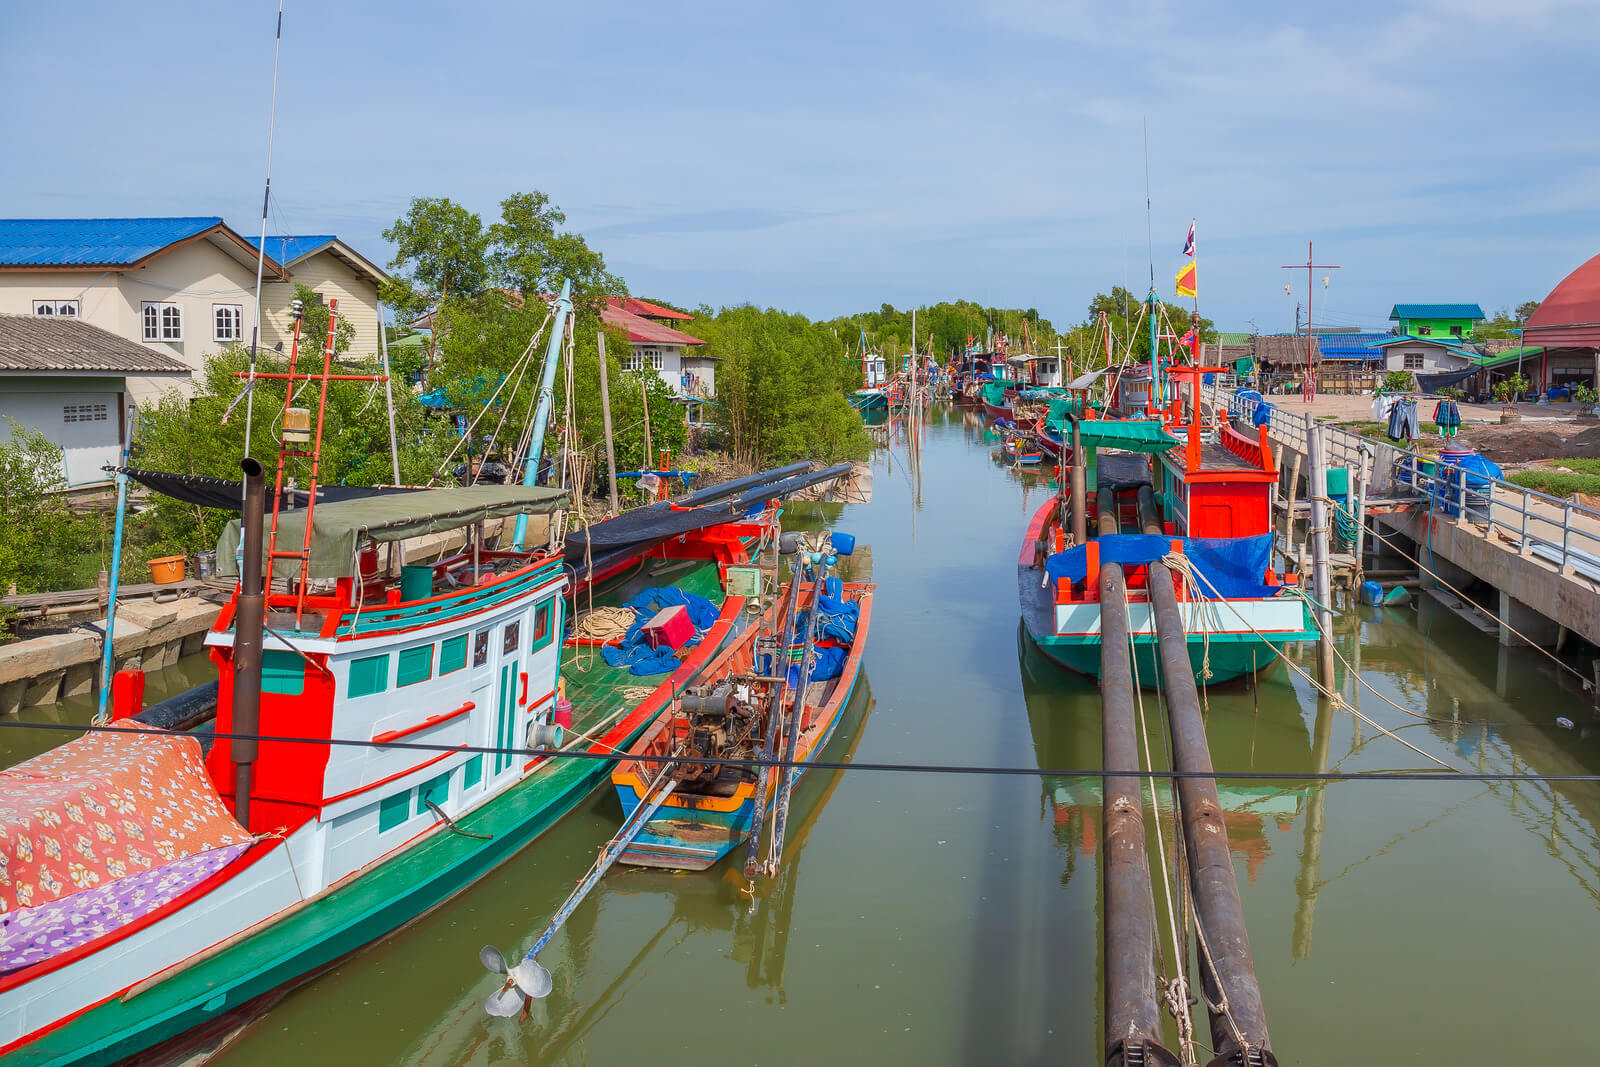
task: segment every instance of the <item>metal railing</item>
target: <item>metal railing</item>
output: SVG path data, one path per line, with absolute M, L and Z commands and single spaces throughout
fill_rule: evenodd
M 1600 511 L 1488 475 L 1461 469 L 1413 451 L 1322 422 L 1328 465 L 1359 468 L 1364 453 L 1374 456 L 1371 492 L 1413 495 L 1434 513 L 1483 527 L 1487 536 L 1500 532 L 1525 555 L 1535 556 L 1558 567 L 1563 574 L 1578 573 L 1600 583 Z M 1272 403 L 1268 427 L 1270 439 L 1304 453 L 1311 416 Z M 1252 422 L 1258 402 L 1206 385 L 1202 396 L 1213 405 Z

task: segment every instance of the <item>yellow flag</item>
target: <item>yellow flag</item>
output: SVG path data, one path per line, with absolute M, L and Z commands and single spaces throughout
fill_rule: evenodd
M 1190 261 L 1181 269 L 1177 273 L 1175 279 L 1176 293 L 1180 296 L 1196 297 L 1197 293 L 1196 287 L 1197 271 L 1195 261 Z

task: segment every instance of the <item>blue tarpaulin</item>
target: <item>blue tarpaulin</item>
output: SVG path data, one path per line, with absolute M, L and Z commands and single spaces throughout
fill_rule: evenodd
M 1269 533 L 1247 538 L 1182 538 L 1183 553 L 1211 585 L 1201 584 L 1202 592 L 1212 597 L 1211 586 L 1223 597 L 1233 599 L 1274 596 L 1279 587 L 1262 584 L 1270 559 L 1273 536 Z M 1172 551 L 1173 538 L 1156 535 L 1110 535 L 1095 539 L 1101 564 L 1116 563 L 1128 566 L 1141 566 L 1157 561 Z M 1076 546 L 1050 556 L 1047 562 L 1047 573 L 1053 578 L 1086 579 L 1087 546 Z
M 718 617 L 719 609 L 708 599 L 671 587 L 652 587 L 641 592 L 624 605 L 635 612 L 635 620 L 617 645 L 601 647 L 602 658 L 610 666 L 629 669 L 632 674 L 642 676 L 671 672 L 682 662 L 669 647 L 652 648 L 639 631 L 657 613 L 665 608 L 680 605 L 685 607 L 696 631 L 683 647 L 691 647 L 699 642 Z
M 844 646 L 853 645 L 859 614 L 858 602 L 843 599 L 843 584 L 836 575 L 825 579 L 817 600 L 818 613 L 813 635 L 814 640 L 833 640 Z M 816 648 L 810 681 L 822 681 L 840 677 L 848 651 L 847 647 Z M 806 613 L 802 612 L 797 619 L 793 639 L 796 645 L 805 639 Z M 792 686 L 799 685 L 798 665 L 790 665 L 787 683 Z

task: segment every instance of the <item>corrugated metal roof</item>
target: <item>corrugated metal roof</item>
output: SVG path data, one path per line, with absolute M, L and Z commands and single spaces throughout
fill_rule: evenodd
M 1487 318 L 1478 304 L 1453 303 L 1451 304 L 1400 304 L 1394 305 L 1389 318 L 1393 320 L 1408 319 L 1468 319 L 1481 320 Z
M 619 307 L 626 312 L 644 317 L 661 318 L 683 321 L 691 321 L 693 316 L 659 304 L 633 297 L 620 299 L 613 297 L 608 299 L 608 304 Z
M 266 246 L 267 255 L 282 264 L 287 265 L 297 259 L 310 254 L 337 240 L 336 235 L 283 235 L 281 236 L 268 236 Z M 245 236 L 246 241 L 253 247 L 260 248 L 260 236 Z
M 1394 339 L 1391 335 L 1380 333 L 1343 333 L 1339 334 L 1319 334 L 1320 351 L 1325 359 L 1370 359 L 1377 358 L 1375 353 L 1368 350 L 1370 346 Z
M 111 266 L 132 264 L 168 246 L 222 224 L 221 217 L 46 219 L 0 219 L 0 266 Z
M 702 345 L 704 341 L 638 315 L 625 311 L 609 301 L 602 311 L 602 319 L 606 322 L 627 330 L 630 341 L 637 343 L 649 343 L 681 346 Z
M 1525 327 L 1524 340 L 1553 346 L 1600 347 L 1600 255 L 1596 255 L 1573 271 L 1556 286 L 1530 317 Z
M 1477 358 L 1477 365 L 1481 368 L 1488 369 L 1523 360 L 1535 359 L 1541 356 L 1545 351 L 1544 347 L 1536 346 L 1529 346 L 1503 350 L 1486 357 Z
M 1251 343 L 1252 337 L 1251 333 L 1241 332 L 1219 332 L 1219 343 L 1225 345 L 1247 345 Z
M 1365 346 L 1369 348 L 1382 348 L 1401 343 L 1434 345 L 1469 356 L 1476 356 L 1476 353 L 1467 342 L 1455 338 L 1437 337 L 1424 337 L 1408 335 L 1379 335 L 1381 339 Z
M 74 318 L 15 315 L 0 315 L 0 374 L 95 373 L 149 375 L 189 375 L 190 368 L 175 358 Z

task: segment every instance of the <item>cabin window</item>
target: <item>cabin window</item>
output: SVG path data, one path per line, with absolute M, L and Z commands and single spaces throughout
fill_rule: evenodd
M 401 651 L 398 656 L 396 682 L 396 687 L 403 687 L 427 680 L 432 677 L 433 657 L 433 645 L 429 644 Z
M 182 305 L 170 302 L 142 302 L 142 339 L 146 342 L 175 342 L 183 340 L 182 317 Z
M 536 652 L 548 646 L 552 641 L 551 622 L 553 601 L 546 601 L 538 606 L 534 613 L 530 644 L 530 652 Z
M 513 622 L 506 625 L 503 634 L 503 654 L 510 655 L 518 650 L 520 639 L 520 622 Z
M 388 653 L 355 660 L 351 663 L 347 695 L 350 699 L 384 692 L 388 686 Z
M 263 693 L 296 696 L 303 694 L 305 675 L 305 662 L 299 654 L 291 651 L 272 650 L 263 652 L 261 689 Z
M 472 789 L 482 781 L 482 755 L 475 756 L 464 765 L 463 774 L 463 791 Z
M 214 340 L 221 342 L 228 342 L 240 340 L 242 335 L 243 306 L 234 304 L 214 304 L 213 308 L 214 312 Z
M 384 798 L 380 803 L 379 818 L 379 829 L 380 833 L 393 829 L 405 823 L 410 816 L 410 801 L 411 791 L 407 790 Z
M 468 635 L 462 634 L 443 641 L 440 646 L 439 673 L 442 676 L 464 668 L 467 660 L 467 645 Z
M 416 814 L 421 814 L 428 810 L 429 802 L 443 808 L 449 797 L 450 771 L 431 779 L 417 790 L 416 807 Z
M 473 667 L 482 667 L 487 663 L 489 648 L 490 629 L 482 629 L 475 634 L 473 663 Z
M 79 317 L 80 305 L 79 301 L 75 299 L 67 300 L 36 300 L 32 302 L 33 314 L 37 316 Z

